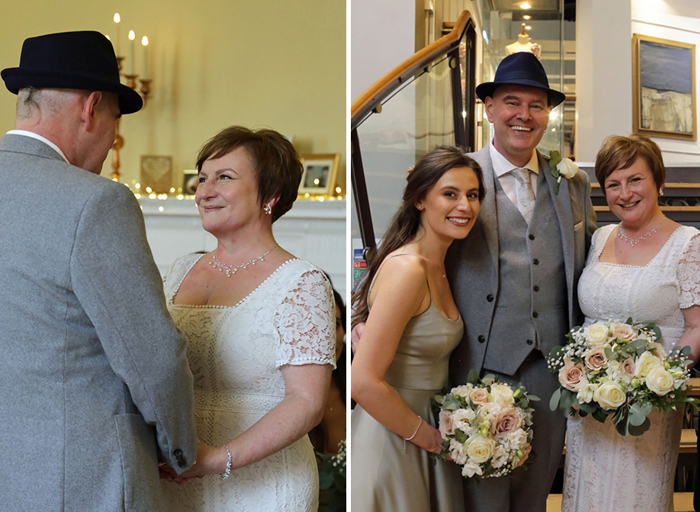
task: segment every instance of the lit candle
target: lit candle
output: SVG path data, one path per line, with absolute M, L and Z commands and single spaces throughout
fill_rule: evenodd
M 130 30 L 128 36 L 130 42 L 129 45 L 129 74 L 134 76 L 134 44 L 135 34 L 133 30 Z
M 119 25 L 120 21 L 120 17 L 119 13 L 115 13 L 113 19 L 113 20 L 116 25 L 116 33 L 115 48 L 117 56 L 119 56 L 120 46 L 120 38 L 119 33 L 120 35 Z
M 147 70 L 148 72 L 147 57 L 147 47 L 149 42 L 147 37 L 143 36 L 142 40 L 143 50 L 143 67 L 142 80 L 143 80 L 147 79 L 148 75 Z

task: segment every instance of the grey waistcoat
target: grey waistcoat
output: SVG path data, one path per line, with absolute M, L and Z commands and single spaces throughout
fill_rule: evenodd
M 501 229 L 498 234 L 500 249 L 499 261 L 501 282 L 508 284 L 501 291 L 495 308 L 490 340 L 483 364 L 485 369 L 512 375 L 535 347 L 539 348 L 546 356 L 555 345 L 562 344 L 568 328 L 568 310 L 565 271 L 561 238 L 557 216 L 546 180 L 540 171 L 538 182 L 536 206 L 529 227 L 517 208 L 506 195 L 496 178 L 495 182 L 498 223 L 501 227 L 510 225 L 511 229 Z

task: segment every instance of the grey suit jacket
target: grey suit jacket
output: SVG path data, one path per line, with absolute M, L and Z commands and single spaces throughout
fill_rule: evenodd
M 0 141 L 0 298 L 0 507 L 4 511 L 152 511 L 161 509 L 158 475 L 158 449 L 167 463 L 181 472 L 195 461 L 197 446 L 194 423 L 192 377 L 186 358 L 185 338 L 178 333 L 166 309 L 161 280 L 147 243 L 139 204 L 127 187 L 67 164 L 52 148 L 40 141 L 20 135 L 5 135 Z
M 453 294 L 465 324 L 465 333 L 462 341 L 451 356 L 450 381 L 455 384 L 464 383 L 471 368 L 481 372 L 495 310 L 501 293 L 507 293 L 508 283 L 501 282 L 499 263 L 499 243 L 498 230 L 505 228 L 498 225 L 496 205 L 495 178 L 487 146 L 478 152 L 470 155 L 482 167 L 486 192 L 477 221 L 470 234 L 464 239 L 455 241 L 448 252 L 446 263 Z M 538 153 L 540 172 L 544 173 L 551 191 L 559 224 L 564 252 L 569 322 L 572 327 L 581 319 L 577 298 L 577 282 L 584 265 L 591 237 L 596 228 L 595 215 L 589 195 L 590 187 L 587 174 L 581 170 L 572 180 L 561 179 L 559 194 L 554 195 L 556 179 L 552 176 L 547 158 Z

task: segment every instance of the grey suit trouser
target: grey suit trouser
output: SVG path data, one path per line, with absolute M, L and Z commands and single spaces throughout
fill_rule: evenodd
M 565 438 L 566 418 L 559 410 L 552 412 L 549 408 L 549 400 L 552 394 L 558 387 L 558 382 L 555 374 L 548 373 L 546 360 L 539 351 L 533 351 L 512 377 L 483 369 L 482 376 L 489 373 L 497 375 L 502 381 L 514 385 L 521 381 L 530 394 L 538 396 L 542 401 L 530 403 L 533 408 L 534 435 L 532 445 L 534 455 L 529 456 L 533 463 L 516 469 L 509 476 L 470 481 L 465 486 L 465 507 L 467 512 L 545 512 L 547 499 L 561 459 Z

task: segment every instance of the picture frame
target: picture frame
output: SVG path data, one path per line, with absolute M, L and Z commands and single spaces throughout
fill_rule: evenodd
M 172 185 L 172 156 L 148 155 L 141 155 L 140 166 L 140 180 L 143 191 L 149 188 L 155 193 L 167 193 L 170 189 Z
M 695 72 L 695 45 L 637 34 L 633 34 L 633 132 L 650 137 L 658 137 L 697 141 L 697 116 Z
M 195 195 L 198 183 L 198 170 L 184 170 L 183 174 L 182 195 Z
M 331 195 L 337 178 L 340 159 L 340 154 L 311 154 L 301 155 L 301 159 L 304 169 L 299 189 L 299 195 L 307 194 L 322 195 Z

